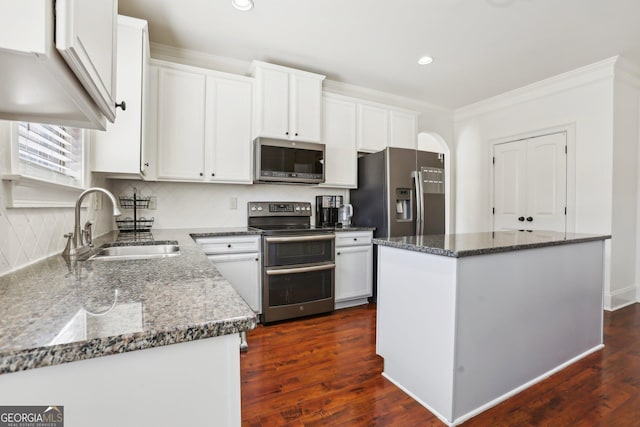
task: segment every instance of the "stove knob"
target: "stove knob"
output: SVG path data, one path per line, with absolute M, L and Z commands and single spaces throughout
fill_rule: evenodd
M 296 206 L 295 210 L 296 208 L 296 211 L 300 211 L 300 206 Z
M 262 211 L 263 209 L 260 205 L 257 209 L 258 211 Z
M 309 211 L 310 209 L 309 205 L 308 207 L 307 205 L 306 210 Z
M 251 206 L 251 211 L 256 211 L 256 207 L 254 205 L 252 208 Z

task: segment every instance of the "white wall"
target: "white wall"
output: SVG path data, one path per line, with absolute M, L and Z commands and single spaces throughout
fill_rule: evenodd
M 456 112 L 455 130 L 456 176 L 456 232 L 489 231 L 492 227 L 492 174 L 491 151 L 493 141 L 541 132 L 547 129 L 567 126 L 575 131 L 569 145 L 568 180 L 574 183 L 575 192 L 568 195 L 568 231 L 609 234 L 613 236 L 606 254 L 605 307 L 613 309 L 634 301 L 632 295 L 636 285 L 637 206 L 638 192 L 638 99 L 637 90 L 616 78 L 614 73 L 621 62 L 616 57 L 461 109 Z
M 205 183 L 147 182 L 128 180 L 108 180 L 109 187 L 116 196 L 132 195 L 134 186 L 142 196 L 157 196 L 157 209 L 141 211 L 139 215 L 149 218 L 154 217 L 153 228 L 234 227 L 247 226 L 247 201 L 299 201 L 312 203 L 315 208 L 315 195 L 347 195 L 347 190 L 298 185 L 271 185 L 267 184 L 241 185 Z M 231 198 L 237 198 L 237 209 L 231 209 Z M 123 217 L 133 217 L 133 211 L 124 210 Z

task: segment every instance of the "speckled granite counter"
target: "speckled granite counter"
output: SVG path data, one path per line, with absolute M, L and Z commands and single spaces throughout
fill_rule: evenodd
M 545 231 L 522 232 L 518 231 L 501 231 L 497 232 L 467 233 L 446 235 L 426 235 L 380 238 L 373 239 L 374 244 L 402 249 L 451 257 L 462 257 L 512 251 L 542 247 L 609 239 L 612 236 L 606 235 L 564 233 Z
M 216 236 L 260 233 L 245 227 L 233 228 L 167 230 L 154 230 L 152 239 L 178 241 L 181 255 L 157 259 L 114 261 L 103 260 L 67 262 L 59 255 L 53 256 L 0 278 L 0 374 L 160 346 L 246 331 L 256 326 L 256 317 L 253 311 L 211 264 L 190 235 L 201 236 Z M 117 232 L 96 239 L 96 246 L 116 240 Z

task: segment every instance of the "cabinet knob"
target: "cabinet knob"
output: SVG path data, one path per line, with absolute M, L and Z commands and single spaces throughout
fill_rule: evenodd
M 533 220 L 534 219 L 530 216 L 525 219 L 529 222 L 532 222 Z
M 357 241 L 357 238 L 353 238 L 354 241 Z
M 199 176 L 203 177 L 201 176 L 205 175 L 201 172 L 199 174 Z
M 521 215 L 518 219 L 518 221 L 523 222 L 524 222 L 525 218 L 522 216 Z
M 295 136 L 298 136 L 298 133 L 296 131 Z
M 286 133 L 285 131 L 285 135 L 289 135 L 289 134 L 288 130 Z
M 228 244 L 227 247 L 230 248 L 233 246 L 230 244 Z
M 341 253 L 339 252 L 337 252 L 337 255 L 341 255 Z
M 259 258 L 255 258 L 255 261 L 259 261 Z
M 117 108 L 121 108 L 123 112 L 124 111 L 126 110 L 126 103 L 124 100 L 119 103 L 116 103 L 115 106 Z
M 149 163 L 147 162 L 148 163 L 144 163 L 145 168 L 146 167 L 149 167 Z

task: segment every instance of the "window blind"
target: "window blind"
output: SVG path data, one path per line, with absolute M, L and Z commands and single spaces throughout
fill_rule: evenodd
M 81 129 L 54 125 L 20 122 L 18 128 L 18 151 L 22 172 L 31 175 L 47 178 L 53 181 L 72 181 L 68 183 L 81 182 L 82 168 L 82 138 Z

